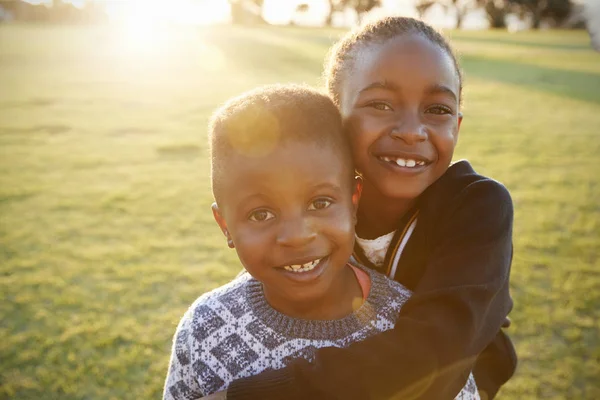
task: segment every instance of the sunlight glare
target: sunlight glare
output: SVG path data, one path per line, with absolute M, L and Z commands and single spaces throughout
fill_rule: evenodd
M 168 46 L 169 36 L 177 27 L 206 25 L 230 21 L 230 6 L 228 0 L 172 0 L 166 5 L 162 0 L 124 0 L 122 1 L 107 1 L 106 10 L 110 20 L 116 28 L 115 34 L 119 37 L 119 42 L 130 50 L 155 53 L 165 50 Z
M 292 1 L 270 0 L 265 0 L 263 4 L 263 17 L 268 23 L 273 24 L 289 24 L 291 20 L 298 2 Z
M 228 22 L 230 18 L 230 6 L 228 0 L 171 0 L 166 7 L 165 2 L 158 0 L 125 0 L 117 2 L 107 2 L 106 9 L 110 20 L 120 25 L 133 26 L 136 32 L 138 27 L 145 32 L 149 26 L 164 25 L 204 25 Z

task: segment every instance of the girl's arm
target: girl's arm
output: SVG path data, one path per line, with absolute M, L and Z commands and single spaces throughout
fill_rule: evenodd
M 439 226 L 435 249 L 412 296 L 404 306 L 394 329 L 354 344 L 345 349 L 327 348 L 318 350 L 313 364 L 300 360 L 282 370 L 272 371 L 234 382 L 228 389 L 228 399 L 335 399 L 453 399 L 464 385 L 478 355 L 495 338 L 512 306 L 508 285 L 512 250 L 512 232 L 513 208 L 509 193 L 503 186 L 493 180 L 480 180 L 470 185 L 453 199 L 446 199 L 451 215 Z
M 198 383 L 193 373 L 191 344 L 192 338 L 191 331 L 192 327 L 191 320 L 191 310 L 188 310 L 180 322 L 173 339 L 173 345 L 169 369 L 164 387 L 163 400 L 188 400 L 197 399 L 202 397 L 202 393 Z

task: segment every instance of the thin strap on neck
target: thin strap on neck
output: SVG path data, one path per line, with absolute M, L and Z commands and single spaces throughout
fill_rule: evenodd
M 366 272 L 359 268 L 351 264 L 347 264 L 353 271 L 356 277 L 361 289 L 363 301 L 367 299 L 371 288 L 371 281 L 370 276 Z
M 397 231 L 388 249 L 386 259 L 388 260 L 384 270 L 385 275 L 393 279 L 396 272 L 398 263 L 402 252 L 416 225 L 417 218 L 419 213 L 417 208 L 412 214 L 408 220 L 402 231 Z

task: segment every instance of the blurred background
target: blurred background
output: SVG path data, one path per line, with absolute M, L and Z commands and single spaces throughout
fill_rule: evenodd
M 328 47 L 352 26 L 383 15 L 415 15 L 444 30 L 458 51 L 465 74 L 464 120 L 455 159 L 468 158 L 479 172 L 503 182 L 512 194 L 516 209 L 512 290 L 515 303 L 510 331 L 521 359 L 516 375 L 500 393 L 499 399 L 600 399 L 600 54 L 592 47 L 600 32 L 600 0 L 438 0 L 327 1 L 111 0 L 34 1 L 0 0 L 0 285 L 1 289 L 0 392 L 1 399 L 160 399 L 176 323 L 197 296 L 230 280 L 242 268 L 212 219 L 206 132 L 207 117 L 227 98 L 264 83 L 303 82 L 321 87 L 322 64 Z

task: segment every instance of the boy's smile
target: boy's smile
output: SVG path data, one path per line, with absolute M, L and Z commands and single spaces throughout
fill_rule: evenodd
M 260 157 L 250 157 L 239 155 L 228 156 L 226 177 L 220 183 L 219 205 L 213 207 L 215 218 L 226 235 L 233 243 L 240 259 L 247 271 L 263 284 L 265 296 L 273 307 L 291 316 L 320 319 L 331 318 L 326 312 L 334 305 L 338 305 L 353 292 L 348 287 L 357 286 L 353 273 L 346 265 L 353 250 L 355 214 L 360 188 L 354 183 L 352 167 L 344 164 L 331 145 L 291 141 L 277 146 L 270 154 Z
M 341 89 L 340 104 L 347 131 L 351 138 L 354 159 L 357 169 L 365 179 L 365 199 L 377 198 L 375 203 L 379 205 L 401 201 L 409 202 L 414 200 L 446 171 L 451 161 L 462 117 L 459 113 L 460 81 L 451 57 L 438 46 L 427 39 L 417 35 L 409 35 L 396 38 L 366 51 L 356 61 L 350 75 L 352 79 L 346 79 Z

